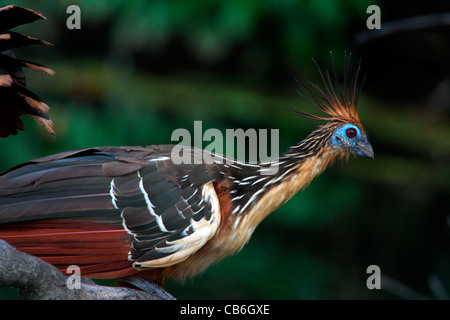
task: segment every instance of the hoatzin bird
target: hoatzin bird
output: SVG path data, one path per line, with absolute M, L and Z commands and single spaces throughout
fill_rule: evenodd
M 0 237 L 20 250 L 39 257 L 64 271 L 68 265 L 79 265 L 82 276 L 97 278 L 115 278 L 139 276 L 161 284 L 168 278 L 183 279 L 201 272 L 211 264 L 239 251 L 246 243 L 259 223 L 269 214 L 306 186 L 333 161 L 353 155 L 373 158 L 373 150 L 357 114 L 357 103 L 360 93 L 359 68 L 351 74 L 347 58 L 343 89 L 333 82 L 328 72 L 324 74 L 319 70 L 323 83 L 322 87 L 316 84 L 304 85 L 309 95 L 307 99 L 326 115 L 320 116 L 300 111 L 292 111 L 307 117 L 326 121 L 302 141 L 277 158 L 278 171 L 270 175 L 261 174 L 269 165 L 268 161 L 251 164 L 237 161 L 192 147 L 189 151 L 196 162 L 175 164 L 172 158 L 173 145 L 156 145 L 137 147 L 100 147 L 65 152 L 26 162 L 0 174 Z M 203 161 L 205 153 L 215 159 L 211 164 Z
M 21 115 L 27 114 L 35 119 L 38 124 L 42 125 L 54 136 L 53 124 L 47 114 L 50 108 L 43 100 L 27 88 L 25 76 L 22 67 L 27 67 L 41 71 L 53 75 L 54 71 L 39 64 L 33 62 L 17 59 L 11 49 L 37 44 L 51 45 L 46 41 L 11 31 L 8 30 L 17 26 L 45 18 L 41 13 L 31 10 L 16 6 L 12 5 L 0 8 L 0 137 L 4 138 L 10 135 L 16 135 L 19 130 L 24 130 L 24 125 L 20 118 Z

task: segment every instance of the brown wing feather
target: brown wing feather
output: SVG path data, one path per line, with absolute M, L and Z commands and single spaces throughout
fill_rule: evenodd
M 7 240 L 21 250 L 38 256 L 62 269 L 71 264 L 81 265 L 84 276 L 111 277 L 136 272 L 132 265 L 139 269 L 161 267 L 178 263 L 197 251 L 214 235 L 220 223 L 220 208 L 210 175 L 204 165 L 174 165 L 169 157 L 172 146 L 151 146 L 147 147 L 105 147 L 71 151 L 33 160 L 10 169 L 0 175 L 0 238 Z
M 27 89 L 25 77 L 22 67 L 27 67 L 41 71 L 53 75 L 54 71 L 42 65 L 25 60 L 17 59 L 12 49 L 18 48 L 29 45 L 40 44 L 51 45 L 48 42 L 25 35 L 9 31 L 8 30 L 17 26 L 40 19 L 46 19 L 39 12 L 15 6 L 7 6 L 0 9 L 0 120 L 0 137 L 4 137 L 17 134 L 18 130 L 24 130 L 24 126 L 20 118 L 21 115 L 27 114 L 34 118 L 39 124 L 44 126 L 54 136 L 53 124 L 47 114 L 50 108 L 43 100 L 31 91 Z

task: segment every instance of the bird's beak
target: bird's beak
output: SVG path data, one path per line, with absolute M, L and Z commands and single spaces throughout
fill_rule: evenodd
M 364 138 L 356 142 L 354 149 L 355 153 L 359 156 L 371 158 L 373 159 L 374 157 L 374 152 L 372 147 L 368 139 L 364 137 Z

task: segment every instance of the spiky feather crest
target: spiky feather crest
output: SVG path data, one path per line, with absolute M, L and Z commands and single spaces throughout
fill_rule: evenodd
M 307 80 L 308 86 L 303 81 L 298 81 L 303 88 L 308 92 L 309 97 L 299 91 L 297 91 L 304 99 L 320 110 L 328 115 L 328 117 L 315 115 L 296 108 L 298 110 L 287 110 L 289 111 L 311 119 L 319 120 L 345 122 L 353 123 L 361 127 L 360 121 L 357 111 L 357 105 L 364 79 L 359 81 L 360 75 L 361 61 L 359 61 L 356 71 L 352 73 L 350 64 L 351 54 L 345 54 L 344 71 L 344 75 L 342 88 L 339 86 L 337 74 L 332 53 L 330 53 L 332 60 L 334 77 L 330 76 L 328 69 L 324 74 L 315 60 L 313 59 L 322 80 L 322 86 Z

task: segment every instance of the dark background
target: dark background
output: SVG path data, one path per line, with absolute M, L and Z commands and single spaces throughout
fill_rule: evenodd
M 52 137 L 30 119 L 24 118 L 26 131 L 0 141 L 0 171 L 30 159 L 66 150 L 96 146 L 177 143 L 169 140 L 174 129 L 185 128 L 192 132 L 194 120 L 203 120 L 203 129 L 280 129 L 280 152 L 304 138 L 319 123 L 283 111 L 292 106 L 311 109 L 295 91 L 300 88 L 295 79 L 319 81 L 312 57 L 325 69 L 331 67 L 330 50 L 334 56 L 337 70 L 341 75 L 345 51 L 352 53 L 354 64 L 361 58 L 363 73 L 367 75 L 359 105 L 360 117 L 375 151 L 375 160 L 351 158 L 347 163 L 337 163 L 264 221 L 241 252 L 208 269 L 205 273 L 183 283 L 169 282 L 165 288 L 180 299 L 448 299 L 450 290 L 450 222 L 449 207 L 450 185 L 450 58 L 450 1 L 363 1 L 359 0 L 269 1 L 254 0 L 106 1 L 8 1 L 41 12 L 48 18 L 14 30 L 50 41 L 54 47 L 36 46 L 15 51 L 18 57 L 44 64 L 57 72 L 53 77 L 26 69 L 29 88 L 43 98 L 51 108 L 50 115 L 55 124 L 56 138 Z M 367 7 L 372 4 L 380 5 L 382 35 L 366 28 Z M 385 280 L 380 291 L 366 288 L 368 265 L 378 265 Z M 75 3 L 81 8 L 81 30 L 68 30 L 66 7 Z M 14 289 L 0 289 L 0 299 L 15 298 Z M 437 14 L 448 12 L 442 21 Z

